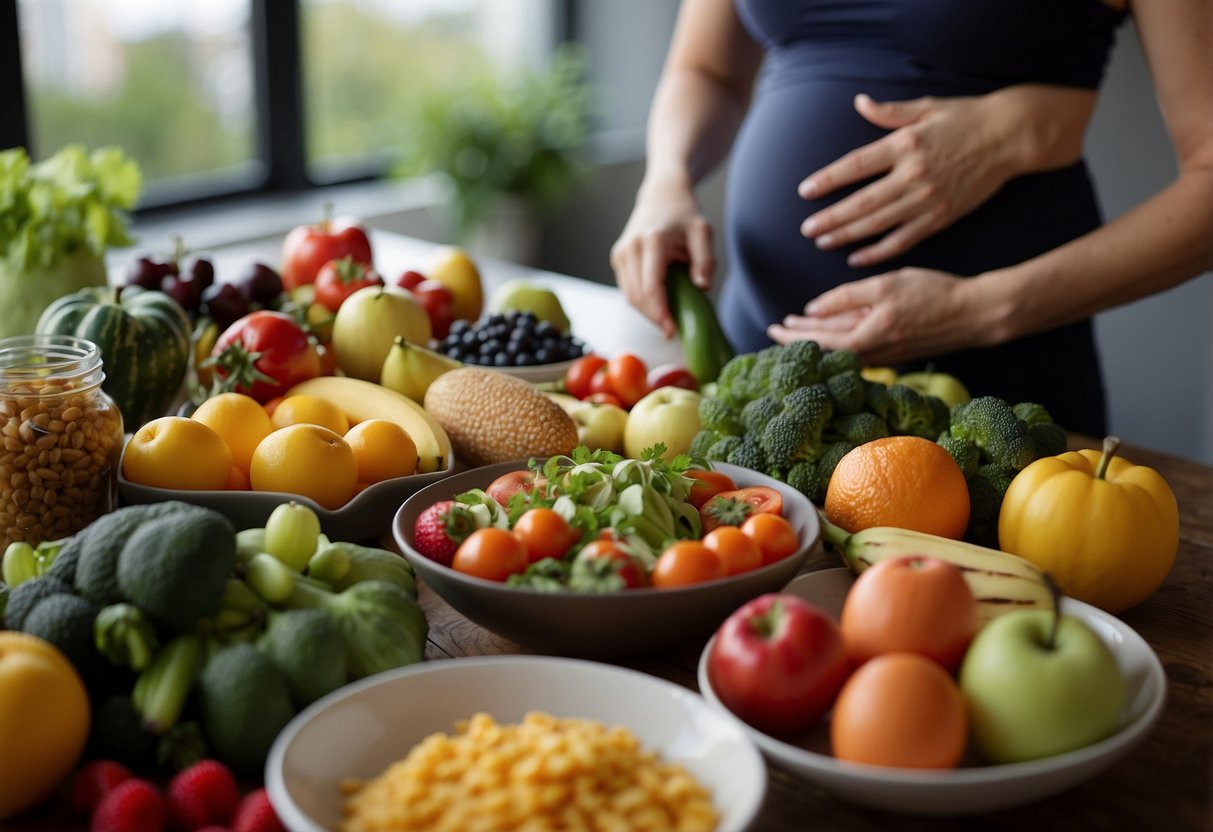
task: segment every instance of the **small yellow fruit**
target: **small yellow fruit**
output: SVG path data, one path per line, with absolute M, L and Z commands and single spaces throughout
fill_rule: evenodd
M 134 433 L 128 442 L 123 457 L 123 475 L 132 482 L 159 488 L 191 490 L 220 490 L 226 488 L 233 465 L 233 455 L 226 442 L 214 429 L 200 421 L 185 417 L 165 416 L 146 423 Z
M 275 430 L 262 441 L 254 452 L 250 468 L 250 482 L 253 490 L 291 493 L 310 498 L 326 509 L 335 510 L 344 505 L 355 493 L 358 476 L 358 464 L 351 446 L 339 435 L 325 427 L 313 424 L 295 424 Z
M 344 437 L 352 448 L 358 463 L 358 478 L 360 483 L 370 484 L 393 478 L 414 475 L 417 469 L 418 457 L 416 444 L 406 431 L 396 422 L 383 419 L 371 419 L 353 426 Z
M 336 405 L 327 399 L 309 394 L 289 395 L 278 403 L 269 419 L 274 430 L 294 424 L 313 424 L 328 428 L 339 435 L 343 435 L 349 428 L 349 420 L 345 413 Z
M 450 289 L 453 296 L 453 314 L 455 319 L 476 320 L 480 316 L 484 302 L 482 281 L 477 267 L 466 251 L 456 246 L 442 246 L 434 252 L 429 268 L 425 272 L 427 277 L 438 281 Z
M 224 440 L 232 454 L 233 465 L 247 473 L 252 453 L 261 440 L 274 429 L 270 419 L 262 405 L 250 396 L 234 392 L 227 392 L 211 397 L 198 406 L 191 418 L 209 426 Z

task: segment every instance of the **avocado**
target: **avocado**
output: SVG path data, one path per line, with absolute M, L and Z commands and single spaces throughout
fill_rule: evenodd
M 103 515 L 79 532 L 63 549 L 52 565 L 52 571 L 56 569 L 56 564 L 66 553 L 69 559 L 73 556 L 69 548 L 77 551 L 74 578 L 74 584 L 80 595 L 103 606 L 124 600 L 117 584 L 116 571 L 118 556 L 134 531 L 144 522 L 173 511 L 175 506 L 187 506 L 179 501 L 128 506 Z M 59 569 L 66 570 L 70 564 L 65 564 Z
M 11 588 L 4 616 L 5 627 L 11 630 L 22 631 L 26 617 L 40 601 L 53 595 L 61 594 L 70 595 L 74 594 L 70 585 L 58 578 L 45 575 L 28 579 Z
M 94 643 L 94 621 L 99 607 L 78 595 L 59 593 L 43 598 L 26 614 L 21 630 L 27 634 L 42 638 L 57 647 L 71 662 L 90 689 L 110 670 Z
M 257 645 L 282 672 L 287 681 L 295 707 L 300 709 L 346 683 L 348 676 L 348 666 L 345 647 L 341 636 L 327 614 L 319 610 L 301 609 L 272 614 L 266 632 Z
M 118 588 L 124 599 L 133 603 L 154 619 L 177 631 L 188 631 L 202 618 L 218 611 L 227 579 L 236 565 L 235 530 L 228 519 L 216 511 L 194 506 L 186 506 L 139 524 L 122 547 L 117 560 L 116 576 Z
M 295 714 L 286 678 L 269 658 L 250 643 L 236 643 L 222 649 L 209 660 L 198 682 L 198 698 L 204 730 L 213 755 L 237 771 L 244 773 L 260 773 L 273 741 Z

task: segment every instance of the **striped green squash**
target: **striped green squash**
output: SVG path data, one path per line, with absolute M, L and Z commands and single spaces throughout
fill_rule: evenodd
M 147 290 L 135 286 L 107 287 L 84 288 L 53 301 L 42 314 L 36 326 L 36 333 L 74 335 L 96 343 L 102 356 L 105 378 L 102 386 L 121 410 L 126 431 L 133 431 L 151 419 L 164 415 L 180 391 L 187 372 L 190 347 L 191 325 L 187 314 L 179 304 L 163 292 Z

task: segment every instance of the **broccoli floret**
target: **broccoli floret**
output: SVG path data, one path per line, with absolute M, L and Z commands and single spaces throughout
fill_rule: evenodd
M 979 448 L 971 440 L 953 437 L 949 431 L 943 431 L 937 439 L 937 443 L 945 449 L 957 463 L 966 478 L 973 476 L 977 471 L 981 461 Z
M 1053 424 L 1054 420 L 1044 406 L 1040 404 L 1032 402 L 1021 402 L 1012 406 L 1012 410 L 1017 417 L 1023 420 L 1030 426 L 1037 424 Z
M 854 446 L 888 436 L 888 427 L 885 421 L 878 416 L 868 412 L 859 412 L 834 419 L 830 431 L 830 435 L 839 437 Z
M 1068 441 L 1065 431 L 1061 426 L 1051 423 L 1029 423 L 1029 433 L 1033 441 L 1037 458 L 1048 456 L 1055 456 L 1065 452 L 1068 445 Z
M 845 439 L 832 441 L 824 447 L 821 457 L 817 463 L 826 485 L 839 461 L 857 445 Z M 822 498 L 824 499 L 825 492 L 823 484 Z
M 970 514 L 965 536 L 968 541 L 992 548 L 998 548 L 998 522 L 1002 500 L 1002 494 L 988 479 L 980 475 L 974 475 L 967 478 L 970 506 Z
M 775 364 L 769 373 L 768 388 L 770 393 L 781 397 L 786 395 L 798 388 L 810 385 L 818 381 L 818 375 L 816 366 L 788 361 L 782 361 Z
M 744 431 L 738 408 L 720 398 L 706 397 L 700 399 L 698 412 L 701 428 L 713 431 L 722 434 L 730 434 L 741 435 Z
M 692 457 L 696 457 L 709 458 L 711 448 L 721 437 L 722 435 L 710 430 L 700 429 L 692 439 L 689 447 L 688 452 Z
M 853 370 L 857 372 L 863 368 L 857 354 L 849 350 L 835 350 L 823 353 L 820 365 L 820 370 L 822 378 L 828 378 L 839 373 Z
M 977 472 L 977 476 L 984 478 L 994 487 L 998 494 L 1000 500 L 1009 487 L 1017 472 L 997 463 L 987 463 L 980 466 Z
M 783 403 L 781 399 L 772 394 L 766 394 L 746 404 L 742 409 L 740 419 L 746 431 L 760 435 L 770 421 L 783 410 Z
M 732 464 L 760 472 L 766 472 L 768 465 L 767 455 L 754 435 L 746 435 L 730 452 L 726 461 Z
M 866 401 L 865 381 L 858 371 L 848 370 L 829 377 L 826 382 L 827 387 L 834 405 L 835 412 L 842 414 L 857 414 L 864 409 Z
M 787 483 L 815 503 L 823 503 L 827 482 L 819 473 L 819 461 L 804 461 L 796 463 L 788 472 L 786 479 Z
M 950 424 L 950 409 L 946 403 L 941 399 L 932 395 L 924 394 L 924 398 L 930 406 L 932 410 L 933 416 L 934 431 L 932 431 L 931 436 L 949 430 Z
M 950 431 L 954 437 L 970 439 L 981 449 L 983 461 L 995 462 L 1017 472 L 1036 458 L 1036 450 L 1026 422 L 1016 416 L 1007 401 L 993 396 L 983 396 L 952 408 Z
M 749 400 L 749 377 L 757 360 L 757 355 L 753 353 L 744 353 L 733 357 L 722 368 L 716 381 L 718 397 L 726 401 L 739 405 Z
M 888 387 L 883 383 L 865 380 L 865 405 L 866 409 L 882 418 L 887 419 L 891 404 Z
M 747 392 L 745 401 L 752 400 L 770 392 L 770 376 L 775 367 L 779 365 L 783 352 L 783 347 L 774 345 L 757 352 L 754 364 L 745 380 L 743 389 Z
M 936 428 L 937 415 L 935 409 L 925 397 L 906 385 L 895 384 L 888 388 L 890 404 L 887 420 L 891 434 L 918 436 L 924 438 L 933 439 L 940 433 Z
M 833 415 L 833 407 L 824 385 L 820 384 L 797 389 L 784 400 L 784 411 L 769 422 L 762 435 L 761 444 L 767 455 L 769 463 L 776 468 L 788 470 L 797 462 L 815 460 L 821 453 L 823 432 Z
M 819 373 L 821 360 L 823 356 L 823 351 L 816 341 L 802 340 L 790 343 L 784 349 L 782 361 L 811 366 L 814 370 L 815 374 Z M 813 383 L 821 379 L 819 377 L 814 379 Z
M 726 435 L 717 440 L 709 449 L 707 455 L 709 459 L 721 461 L 727 461 L 732 450 L 740 444 L 742 440 L 739 436 L 730 435 Z

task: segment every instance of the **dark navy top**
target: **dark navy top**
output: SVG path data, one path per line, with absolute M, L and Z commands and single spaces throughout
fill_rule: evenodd
M 851 268 L 845 259 L 859 244 L 823 252 L 798 232 L 801 222 L 810 214 L 854 191 L 849 187 L 816 202 L 800 199 L 795 188 L 806 175 L 888 132 L 867 122 L 853 109 L 853 96 L 863 91 L 879 101 L 983 94 L 1011 84 L 1037 82 L 1096 88 L 1100 83 L 1115 32 L 1125 15 L 1096 0 L 734 0 L 742 23 L 767 53 L 750 108 L 733 149 L 727 186 L 725 235 L 731 270 L 722 287 L 719 307 L 724 329 L 738 351 L 754 351 L 770 344 L 765 328 L 826 290 L 845 282 L 911 265 L 969 276 L 1027 260 L 1096 228 L 1102 220 L 1085 164 L 1014 179 L 975 211 L 896 258 L 869 268 Z M 1012 402 L 1035 401 L 1045 405 L 1063 427 L 1100 436 L 1106 429 L 1104 390 L 1090 319 L 996 347 L 941 355 L 899 369 L 918 369 L 929 363 L 960 378 L 974 395 L 998 395 Z

